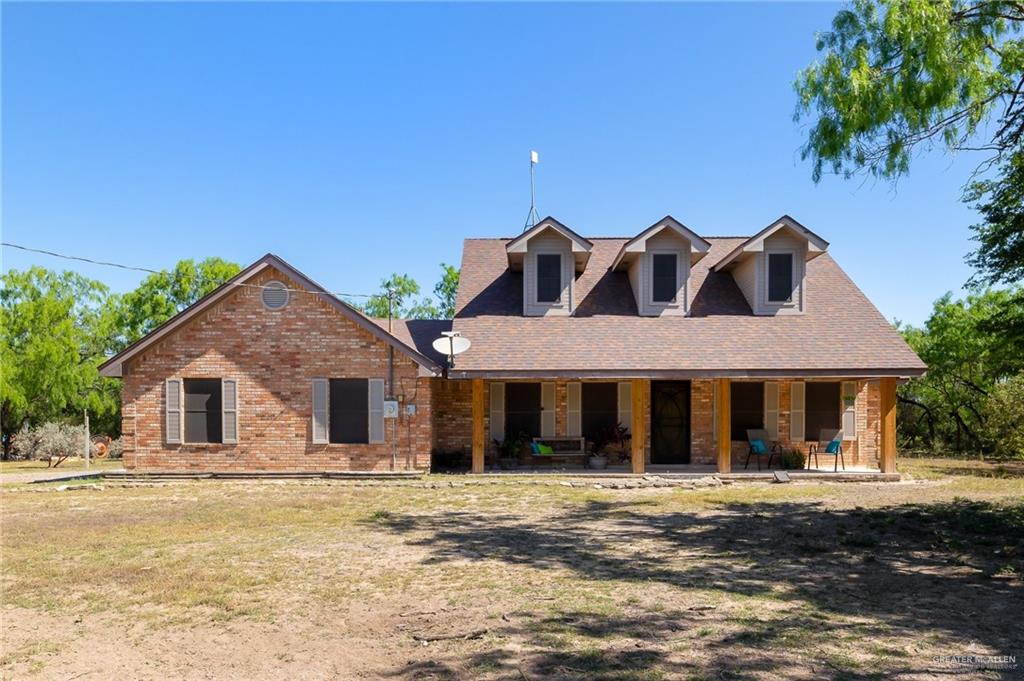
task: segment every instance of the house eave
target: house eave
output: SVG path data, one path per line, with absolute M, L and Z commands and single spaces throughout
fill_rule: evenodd
M 860 368 L 838 369 L 743 369 L 687 370 L 679 369 L 657 370 L 633 369 L 613 370 L 569 369 L 548 370 L 450 369 L 447 376 L 454 380 L 480 378 L 496 380 L 557 379 L 577 380 L 598 379 L 626 379 L 645 378 L 662 380 L 675 379 L 725 378 L 736 379 L 770 378 L 777 379 L 797 379 L 857 378 L 861 379 L 890 378 L 907 379 L 925 375 L 926 368 Z

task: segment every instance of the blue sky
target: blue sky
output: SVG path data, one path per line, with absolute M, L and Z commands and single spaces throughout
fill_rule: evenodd
M 922 155 L 899 185 L 829 177 L 816 186 L 798 152 L 804 132 L 794 121 L 794 74 L 814 58 L 814 33 L 827 28 L 838 4 L 523 4 L 42 4 L 4 4 L 2 33 L 3 239 L 36 247 L 156 268 L 171 267 L 179 259 L 217 255 L 245 264 L 271 250 L 333 291 L 372 292 L 391 271 L 411 274 L 429 291 L 438 277 L 440 261 L 458 264 L 463 237 L 518 234 L 528 209 L 528 151 L 539 149 L 538 208 L 587 236 L 632 235 L 668 213 L 707 236 L 751 234 L 786 212 L 831 241 L 830 252 L 886 316 L 920 324 L 939 295 L 960 288 L 971 274 L 962 257 L 971 249 L 968 227 L 977 217 L 959 202 L 961 188 L 977 158 Z M 3 250 L 3 268 L 71 267 L 121 290 L 133 288 L 142 275 Z

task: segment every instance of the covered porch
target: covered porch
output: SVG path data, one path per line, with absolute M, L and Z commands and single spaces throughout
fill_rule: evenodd
M 772 477 L 772 470 L 758 470 L 753 459 L 745 470 L 747 441 L 739 439 L 747 426 L 767 427 L 778 450 L 798 451 L 807 455 L 815 438 L 811 434 L 822 418 L 831 419 L 831 401 L 824 411 L 808 401 L 835 392 L 841 401 L 836 414 L 840 427 L 847 426 L 843 464 L 837 472 L 833 455 L 821 455 L 799 470 L 789 469 L 790 476 L 874 477 L 896 474 L 896 376 L 839 377 L 805 376 L 758 378 L 689 377 L 685 379 L 661 380 L 653 378 L 556 380 L 511 379 L 499 381 L 482 378 L 470 379 L 471 472 L 503 474 L 577 474 L 601 476 L 646 475 L 686 476 L 727 475 L 751 478 Z M 575 460 L 549 461 L 534 457 L 512 471 L 497 470 L 495 447 L 506 435 L 506 405 L 513 420 L 522 417 L 519 404 L 505 403 L 506 391 L 514 399 L 530 391 L 517 387 L 507 390 L 509 384 L 535 384 L 541 396 L 538 417 L 546 434 L 555 438 L 580 437 L 587 411 L 580 397 L 582 385 L 614 383 L 617 387 L 619 424 L 629 430 L 629 441 L 621 461 L 601 470 L 586 469 L 586 455 Z M 763 395 L 756 408 L 739 402 L 759 393 Z M 678 438 L 678 445 L 666 444 L 666 432 Z

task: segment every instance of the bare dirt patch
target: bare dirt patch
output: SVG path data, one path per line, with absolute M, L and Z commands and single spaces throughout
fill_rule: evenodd
M 1024 609 L 1024 479 L 929 472 L 926 480 L 897 484 L 736 485 L 705 491 L 670 489 L 616 490 L 575 489 L 527 482 L 435 489 L 331 483 L 193 483 L 48 492 L 3 491 L 2 670 L 4 678 L 247 678 L 528 678 L 906 678 L 1016 678 L 1022 671 L 955 670 L 935 656 L 962 654 L 1014 655 L 1024 664 L 1024 637 L 1018 616 Z

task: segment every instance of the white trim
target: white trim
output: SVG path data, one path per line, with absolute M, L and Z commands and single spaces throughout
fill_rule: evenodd
M 768 308 L 797 307 L 798 289 L 800 277 L 798 271 L 798 250 L 793 248 L 772 248 L 764 250 L 763 261 L 763 294 L 761 298 L 761 304 Z M 771 255 L 790 255 L 791 261 L 791 273 L 789 291 L 789 298 L 782 300 L 772 300 L 770 296 L 771 266 L 770 267 Z
M 239 427 L 238 380 L 233 378 L 222 378 L 221 382 L 222 396 L 221 394 L 222 406 L 222 443 L 227 444 L 237 444 L 239 440 L 239 434 L 238 429 Z M 230 418 L 233 427 L 234 437 L 229 437 L 227 425 Z M 232 407 L 228 408 L 228 396 L 231 396 Z
M 329 444 L 329 434 L 330 410 L 329 405 L 330 397 L 329 380 L 325 378 L 313 378 L 311 386 L 311 434 L 313 444 Z M 317 385 L 322 386 L 322 408 L 318 409 Z M 322 426 L 322 436 L 318 436 L 318 413 L 320 417 L 320 426 Z
M 764 428 L 768 431 L 770 439 L 775 440 L 779 440 L 779 383 L 772 381 L 764 381 L 763 408 L 764 412 L 763 414 Z
M 489 411 L 490 439 L 502 442 L 505 438 L 505 383 L 501 382 L 491 382 L 489 385 Z
M 167 378 L 165 382 L 164 408 L 165 412 L 165 440 L 167 444 L 182 444 L 184 437 L 184 407 L 183 380 L 179 378 Z M 171 414 L 176 414 L 177 420 L 176 428 L 172 423 Z M 171 398 L 173 394 L 176 398 L 176 407 L 172 407 Z
M 556 384 L 552 382 L 541 383 L 541 437 L 556 437 L 556 398 L 555 394 Z
M 565 305 L 566 290 L 565 263 L 565 252 L 561 250 L 544 248 L 533 251 L 529 254 L 533 261 L 532 273 L 533 285 L 531 289 L 532 295 L 529 305 L 539 307 L 557 307 Z M 558 263 L 559 281 L 559 295 L 557 299 L 550 301 L 540 301 L 539 296 L 539 260 L 541 255 L 546 256 L 556 256 L 560 259 Z
M 795 381 L 791 383 L 790 414 L 790 441 L 795 442 L 801 442 L 806 439 L 805 428 L 806 384 L 802 381 Z
M 843 432 L 843 437 L 844 441 L 852 441 L 857 439 L 857 417 L 856 410 L 859 384 L 855 381 L 842 381 L 840 387 L 840 402 L 841 414 L 840 425 Z M 845 399 L 848 394 L 852 395 L 854 399 L 848 406 Z
M 383 405 L 385 397 L 385 379 L 367 379 L 368 421 L 368 444 L 379 444 L 385 442 L 386 437 L 385 432 L 383 412 Z
M 683 276 L 684 269 L 681 263 L 682 259 L 682 251 L 678 249 L 670 249 L 662 248 L 647 251 L 647 261 L 649 276 L 649 283 L 645 303 L 652 308 L 662 308 L 684 306 L 686 298 L 686 282 Z M 675 255 L 675 293 L 670 301 L 658 301 L 654 299 L 654 292 L 655 272 L 654 263 L 656 255 Z M 680 297 L 684 302 L 680 304 Z
M 573 437 L 580 437 L 582 428 L 581 422 L 582 406 L 582 384 L 579 382 L 569 382 L 566 384 L 567 396 L 567 411 L 566 436 Z

